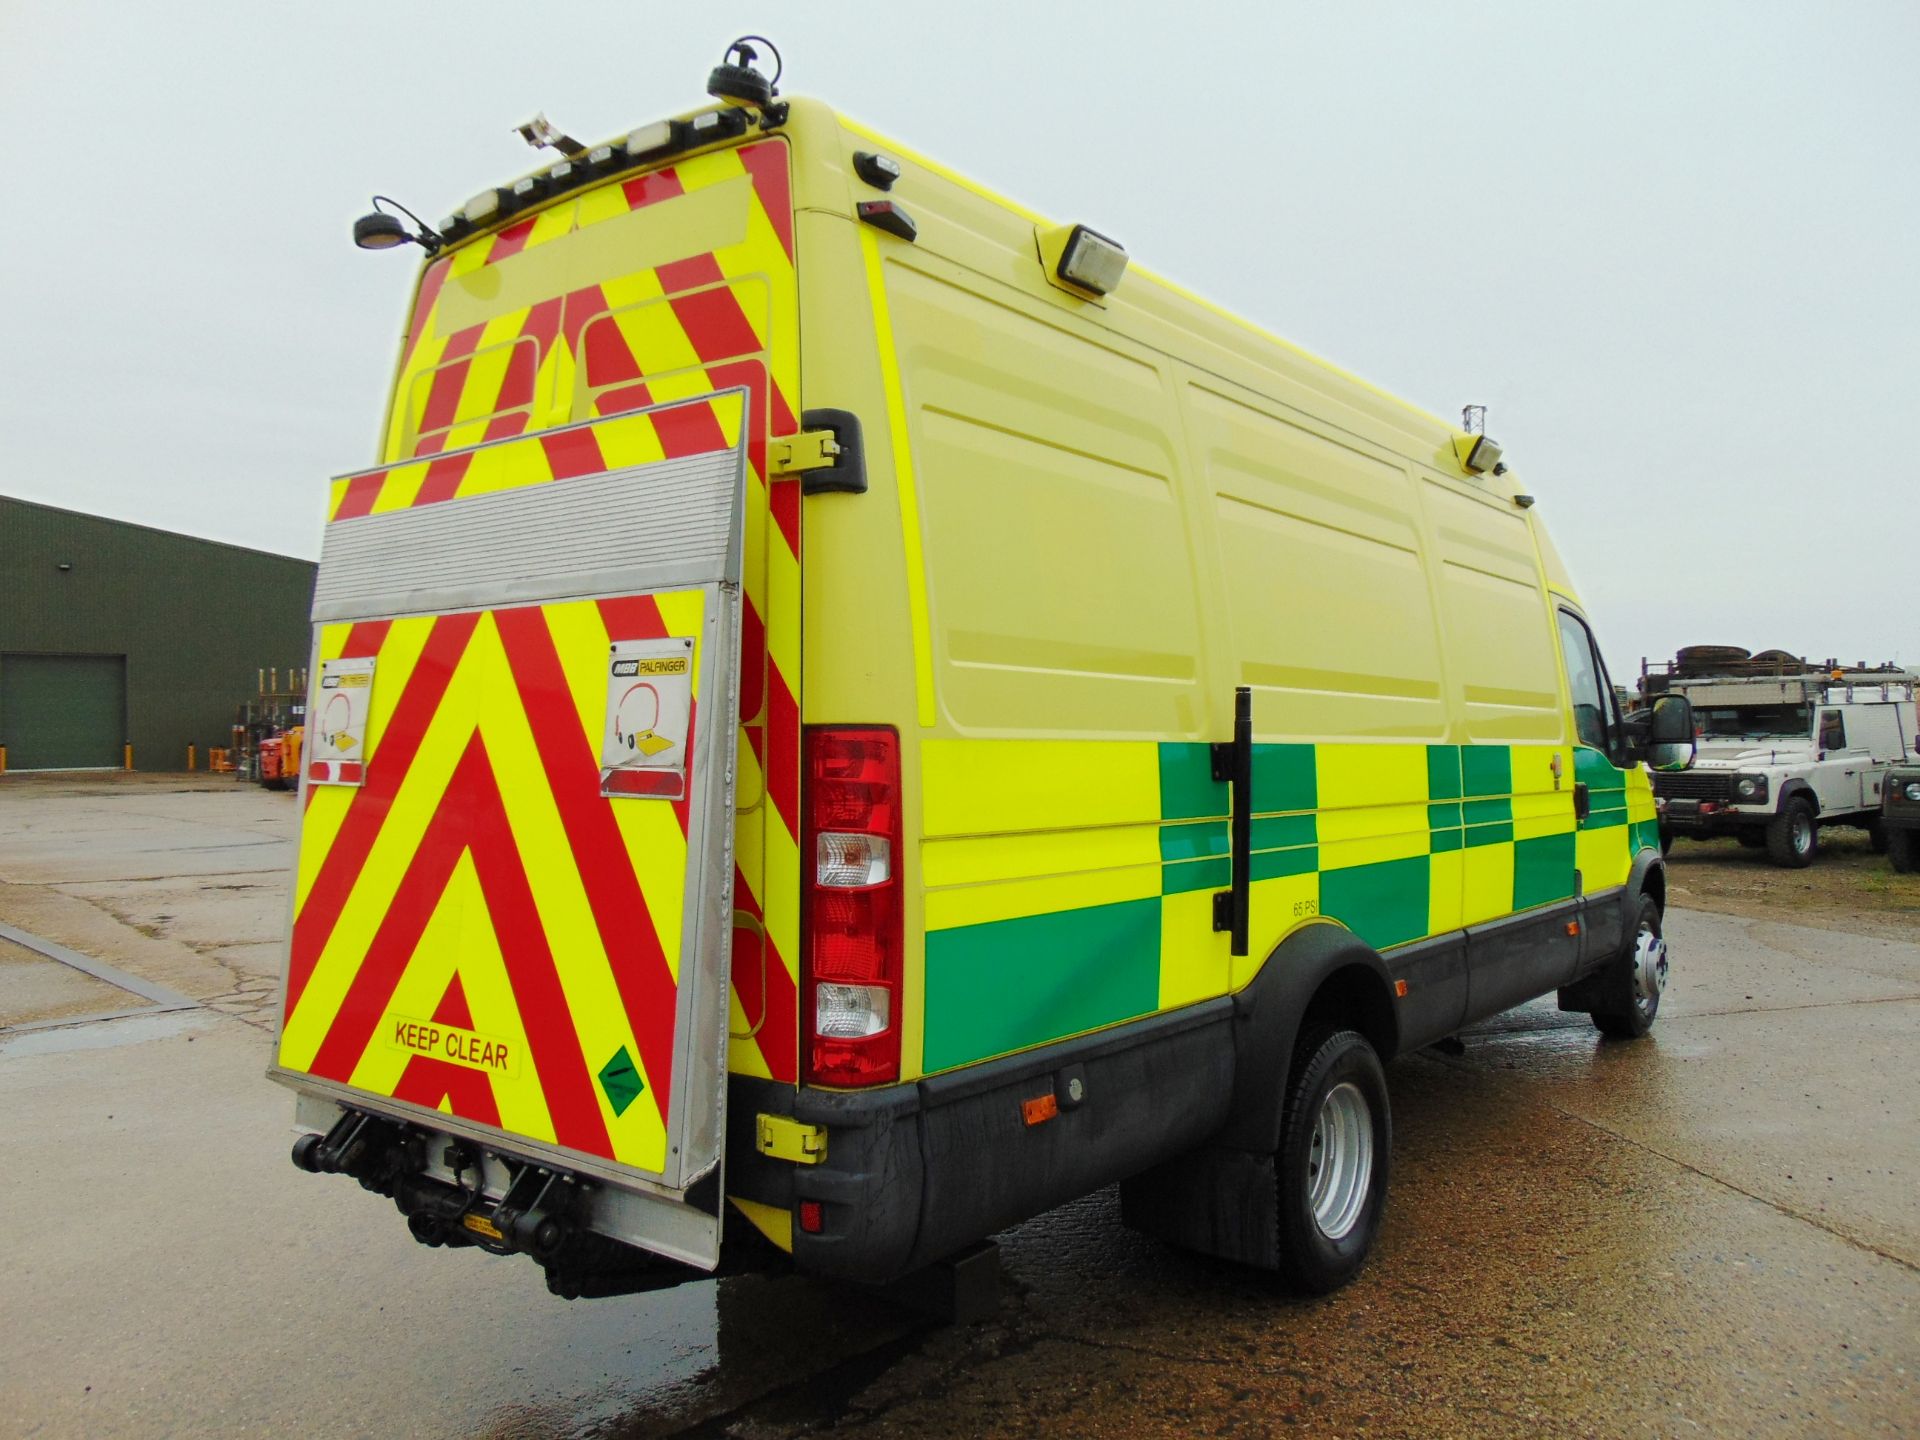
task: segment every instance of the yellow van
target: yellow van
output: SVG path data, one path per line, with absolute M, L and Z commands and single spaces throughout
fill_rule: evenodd
M 295 1162 L 392 1197 L 420 1241 L 531 1255 L 563 1296 L 626 1293 L 766 1263 L 874 1283 L 925 1271 L 1022 1218 L 1117 1181 L 1129 1224 L 1327 1291 L 1361 1266 L 1386 1200 L 1390 1122 L 1381 1063 L 1549 992 L 1614 1036 L 1644 1034 L 1665 984 L 1664 877 L 1644 753 L 1692 744 L 1684 700 L 1624 718 L 1565 569 L 1498 451 L 1144 272 L 1105 234 L 1034 215 L 814 102 L 780 98 L 740 45 L 709 80 L 716 103 L 589 149 L 534 121 L 558 161 L 474 199 L 434 231 L 379 208 L 355 227 L 362 246 L 426 249 L 376 466 L 333 482 L 318 581 L 298 873 L 274 1077 L 298 1092 Z

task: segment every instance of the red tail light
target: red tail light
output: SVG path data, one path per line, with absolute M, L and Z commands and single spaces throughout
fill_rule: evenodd
M 805 731 L 805 832 L 802 849 L 805 888 L 801 1015 L 808 1082 L 849 1088 L 897 1081 L 900 1071 L 902 941 L 900 764 L 898 734 L 890 728 L 821 727 Z

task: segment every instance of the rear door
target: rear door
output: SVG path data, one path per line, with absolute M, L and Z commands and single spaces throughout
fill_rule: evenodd
M 337 480 L 319 575 L 300 856 L 276 1073 L 347 1104 L 475 1139 L 492 1149 L 673 1200 L 720 1164 L 734 883 L 734 790 L 748 425 L 746 390 L 730 390 Z M 718 1259 L 719 1220 L 711 1208 L 621 1237 L 709 1266 Z M 452 460 L 459 473 L 442 489 L 429 483 Z
M 734 1072 L 794 1084 L 798 1075 L 799 793 L 801 686 L 801 480 L 769 473 L 768 440 L 799 430 L 799 310 L 789 142 L 775 134 L 587 187 L 434 260 L 423 273 L 394 388 L 384 451 L 387 462 L 432 457 L 427 489 L 455 484 L 465 447 L 739 387 L 747 392 L 748 492 L 745 515 L 733 981 L 729 1059 Z M 708 426 L 696 409 L 661 411 L 668 454 L 708 443 Z

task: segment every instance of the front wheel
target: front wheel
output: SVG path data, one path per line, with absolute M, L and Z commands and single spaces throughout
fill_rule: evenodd
M 1893 869 L 1898 873 L 1909 874 L 1920 868 L 1920 856 L 1915 855 L 1920 846 L 1916 841 L 1917 831 L 1905 828 L 1890 828 L 1886 830 L 1887 853 Z
M 1789 868 L 1804 868 L 1812 862 L 1817 848 L 1817 833 L 1812 805 L 1805 798 L 1796 797 L 1788 801 L 1780 813 L 1766 827 L 1766 841 L 1769 857 L 1775 864 Z
M 1660 906 L 1649 896 L 1641 896 L 1634 934 L 1628 947 L 1610 965 L 1602 980 L 1606 1000 L 1590 1012 L 1594 1024 L 1605 1036 L 1622 1039 L 1637 1039 L 1647 1034 L 1655 1021 L 1670 969 L 1669 960 L 1663 936 Z
M 1371 1044 L 1355 1030 L 1313 1032 L 1301 1038 L 1289 1083 L 1277 1161 L 1281 1272 L 1296 1289 L 1325 1295 L 1348 1282 L 1363 1265 L 1382 1218 L 1388 1183 L 1391 1130 L 1389 1101 L 1381 1063 Z

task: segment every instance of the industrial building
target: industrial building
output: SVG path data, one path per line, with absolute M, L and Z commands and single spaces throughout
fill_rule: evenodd
M 190 745 L 202 764 L 210 747 L 227 745 L 237 706 L 259 690 L 263 671 L 283 678 L 308 664 L 309 612 L 315 566 L 312 562 L 0 496 L 0 752 L 9 771 L 95 768 L 186 769 Z

